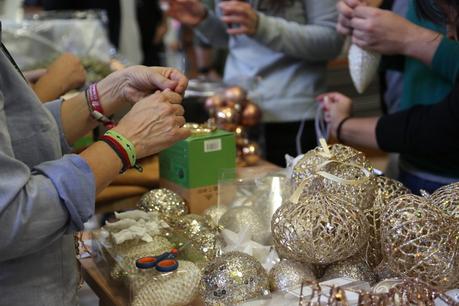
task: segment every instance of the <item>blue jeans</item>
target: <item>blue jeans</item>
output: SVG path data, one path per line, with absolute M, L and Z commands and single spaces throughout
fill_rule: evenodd
M 420 195 L 420 191 L 421 189 L 426 191 L 430 194 L 434 192 L 437 189 L 445 185 L 444 183 L 440 183 L 428 180 L 421 178 L 402 169 L 400 169 L 398 180 L 404 184 L 407 188 L 411 190 L 411 192 L 415 194 Z

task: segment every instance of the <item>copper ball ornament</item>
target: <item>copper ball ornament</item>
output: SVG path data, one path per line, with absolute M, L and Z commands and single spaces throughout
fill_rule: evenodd
M 241 156 L 248 166 L 252 166 L 257 164 L 260 161 L 261 157 L 261 151 L 259 147 L 255 142 L 251 142 L 249 141 L 248 143 L 241 147 Z
M 252 102 L 249 102 L 243 110 L 242 113 L 242 117 L 241 121 L 242 125 L 247 126 L 254 126 L 258 124 L 261 120 L 262 114 L 261 110 L 258 105 Z
M 223 95 L 224 99 L 228 101 L 232 101 L 238 104 L 241 103 L 246 100 L 247 96 L 247 92 L 242 88 L 238 86 L 232 86 L 223 90 Z
M 211 261 L 203 270 L 203 274 L 200 284 L 200 296 L 206 305 L 236 305 L 244 301 L 269 294 L 269 288 L 268 275 L 260 263 L 253 257 L 244 253 L 238 252 L 229 252 Z
M 205 102 L 205 108 L 208 112 L 210 116 L 214 116 L 217 110 L 223 106 L 224 105 L 224 101 L 222 97 L 219 95 L 213 95 L 215 96 L 208 97 Z
M 459 279 L 459 244 L 458 223 L 457 219 L 450 217 L 432 203 L 429 198 L 425 198 L 413 195 L 403 195 L 390 202 L 381 220 L 381 237 L 384 259 L 390 270 L 403 277 L 415 277 L 436 286 L 443 288 L 451 288 Z
M 304 263 L 319 264 L 328 264 L 343 260 L 357 253 L 368 241 L 368 223 L 363 212 L 344 197 L 323 191 L 315 194 L 309 194 L 301 198 L 298 203 L 288 202 L 282 205 L 273 216 L 271 226 L 274 244 L 279 253 L 290 259 L 298 260 Z
M 228 107 L 224 107 L 217 110 L 216 115 L 216 123 L 219 128 L 229 131 L 233 131 L 237 128 L 239 124 L 240 116 L 238 112 L 233 108 Z

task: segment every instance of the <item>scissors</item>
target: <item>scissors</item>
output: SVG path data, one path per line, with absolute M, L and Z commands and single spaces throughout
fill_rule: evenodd
M 158 256 L 150 256 L 142 257 L 136 260 L 135 264 L 138 269 L 143 269 L 156 268 L 157 271 L 162 272 L 170 272 L 174 271 L 178 269 L 178 262 L 176 258 L 178 251 L 175 247 L 170 251 L 162 254 Z

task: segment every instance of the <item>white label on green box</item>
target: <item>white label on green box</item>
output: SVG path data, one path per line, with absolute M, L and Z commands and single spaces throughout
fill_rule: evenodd
M 212 152 L 220 151 L 222 148 L 222 143 L 220 138 L 216 139 L 213 139 L 204 141 L 204 151 L 205 153 Z

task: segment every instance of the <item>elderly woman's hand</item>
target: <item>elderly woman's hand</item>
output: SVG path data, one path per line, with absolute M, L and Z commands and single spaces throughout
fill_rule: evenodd
M 168 89 L 162 92 L 159 91 L 142 99 L 136 103 L 128 113 L 122 118 L 117 126 L 113 129 L 121 134 L 131 141 L 135 147 L 137 158 L 142 158 L 156 153 L 168 147 L 178 141 L 186 138 L 190 135 L 190 131 L 182 127 L 185 123 L 184 114 L 184 109 L 180 104 L 182 100 L 181 95 Z
M 223 16 L 221 17 L 222 21 L 230 26 L 227 30 L 227 33 L 231 35 L 255 35 L 257 31 L 258 27 L 258 14 L 252 7 L 249 3 L 236 0 L 232 0 L 230 1 L 225 1 L 220 3 L 219 8 L 221 9 Z
M 113 73 L 98 83 L 97 86 L 101 102 L 106 113 L 110 114 L 116 111 L 125 104 L 134 104 L 144 98 L 153 94 L 158 90 L 162 91 L 168 89 L 179 95 L 183 95 L 187 87 L 188 79 L 180 72 L 176 68 L 162 67 L 133 66 Z
M 342 120 L 350 116 L 352 111 L 352 100 L 346 96 L 336 92 L 328 93 L 319 96 L 317 99 L 323 108 L 325 121 L 329 125 L 330 129 L 331 136 L 336 137 L 337 129 Z

